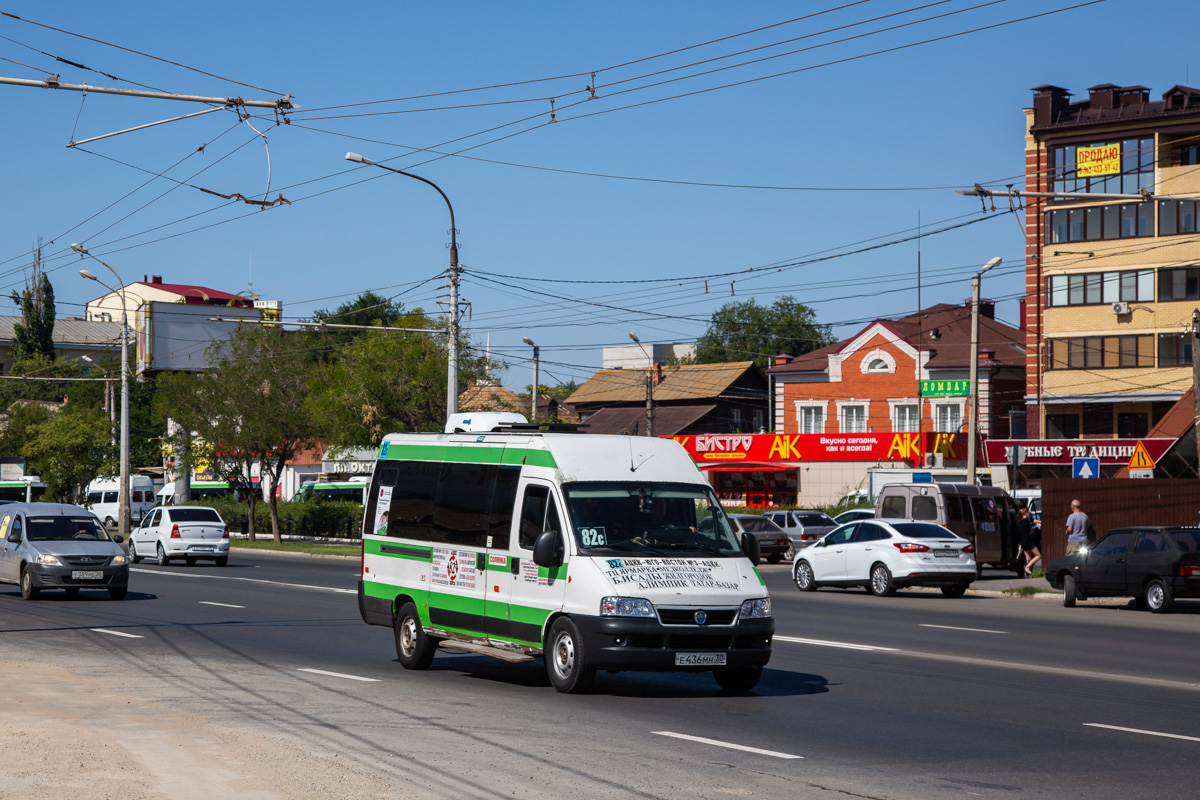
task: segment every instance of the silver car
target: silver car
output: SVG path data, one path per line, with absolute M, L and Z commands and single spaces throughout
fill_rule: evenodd
M 79 506 L 53 503 L 13 503 L 0 506 L 0 534 L 3 538 L 3 550 L 0 556 L 0 582 L 19 584 L 23 599 L 34 600 L 44 589 L 63 589 L 73 598 L 82 589 L 105 589 L 113 600 L 123 600 L 127 594 L 129 567 L 120 535 L 111 536 L 91 512 Z
M 776 524 L 786 532 L 795 547 L 783 556 L 790 560 L 797 549 L 802 549 L 811 545 L 827 533 L 833 530 L 838 524 L 822 511 L 799 509 L 769 512 L 763 515 Z

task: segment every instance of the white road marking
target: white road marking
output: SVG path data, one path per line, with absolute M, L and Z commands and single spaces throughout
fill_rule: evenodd
M 1195 737 L 1183 735 L 1117 726 L 1097 723 L 1083 723 L 1084 726 L 1155 736 L 1177 739 L 1196 742 L 1200 742 L 1200 737 Z
M 222 607 L 240 609 L 244 609 L 246 606 L 215 602 L 207 601 L 197 601 L 201 604 Z
M 308 668 L 299 668 L 298 671 L 334 677 L 359 681 L 364 682 L 382 682 L 378 679 L 375 679 L 334 672 Z
M 795 755 L 757 748 L 690 735 L 666 731 L 654 731 L 653 734 L 674 738 L 753 753 L 784 759 L 802 759 L 802 756 Z
M 876 646 L 821 640 L 775 635 L 772 641 L 782 641 L 802 644 L 806 644 L 864 651 L 884 651 L 899 652 L 898 648 Z
M 1008 634 L 1004 631 L 965 627 L 950 626 L 931 624 L 919 624 L 920 627 L 975 632 L 997 634 Z
M 177 572 L 158 570 L 150 570 L 137 568 L 129 571 L 156 575 L 217 580 L 238 581 L 273 585 L 285 587 L 327 591 L 338 593 L 357 594 L 357 589 L 344 588 L 310 585 L 241 577 L 212 575 L 206 572 L 202 573 Z
M 103 633 L 120 637 L 131 638 L 144 638 L 143 636 L 117 631 L 99 628 L 89 629 L 94 632 Z

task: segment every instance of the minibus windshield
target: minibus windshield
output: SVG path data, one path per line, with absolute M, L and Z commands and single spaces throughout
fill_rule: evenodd
M 653 557 L 742 556 L 741 548 L 715 495 L 709 487 L 689 484 L 613 482 L 595 483 L 565 483 L 564 489 L 577 543 L 583 553 L 591 555 L 641 554 Z

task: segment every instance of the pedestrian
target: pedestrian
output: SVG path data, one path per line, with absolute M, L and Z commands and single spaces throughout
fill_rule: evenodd
M 1067 535 L 1066 555 L 1071 555 L 1080 551 L 1087 543 L 1090 524 L 1087 514 L 1082 511 L 1080 501 L 1076 499 L 1071 502 L 1072 513 L 1068 516 L 1065 526 Z
M 1024 576 L 1029 578 L 1032 573 L 1034 564 L 1041 560 L 1040 547 L 1040 528 L 1033 519 L 1029 508 L 1023 508 L 1020 512 L 1017 524 L 1017 528 L 1020 539 L 1020 545 L 1025 558 L 1024 571 Z

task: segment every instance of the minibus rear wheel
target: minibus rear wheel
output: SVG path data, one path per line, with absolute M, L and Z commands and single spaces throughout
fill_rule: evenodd
M 431 665 L 438 644 L 424 632 L 421 625 L 416 607 L 411 601 L 404 604 L 396 618 L 395 627 L 396 649 L 399 661 L 404 668 L 414 670 L 425 670 Z
M 596 670 L 587 666 L 587 656 L 581 635 L 577 627 L 569 617 L 559 617 L 551 626 L 543 656 L 548 679 L 557 691 L 564 693 L 583 693 L 590 687 L 594 679 Z

